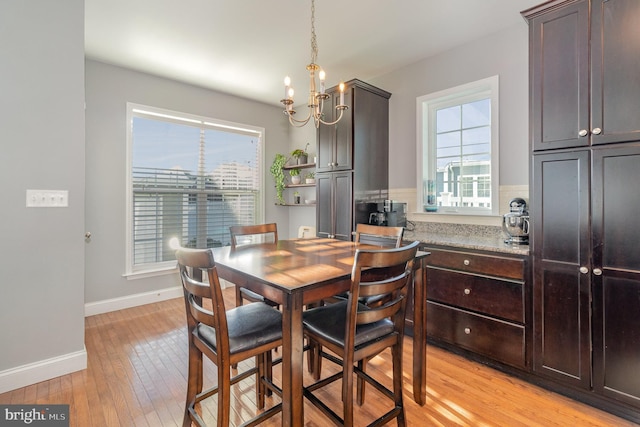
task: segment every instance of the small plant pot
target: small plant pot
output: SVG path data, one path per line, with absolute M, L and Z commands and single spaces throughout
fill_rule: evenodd
M 306 184 L 315 184 L 315 178 L 306 178 L 305 181 Z
M 297 159 L 297 163 L 298 165 L 302 164 L 306 164 L 308 161 L 308 155 L 306 154 L 302 154 L 304 155 L 300 155 Z
M 297 185 L 301 183 L 301 177 L 298 175 L 291 177 L 292 184 Z

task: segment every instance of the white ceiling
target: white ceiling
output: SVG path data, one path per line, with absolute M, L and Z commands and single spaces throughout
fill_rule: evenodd
M 309 84 L 306 66 L 310 60 L 310 0 L 85 0 L 85 48 L 87 57 L 109 63 L 276 105 L 284 94 L 283 80 L 285 75 L 291 76 L 297 101 L 302 101 Z M 319 51 L 317 63 L 327 72 L 327 87 L 352 78 L 368 80 L 481 37 L 524 22 L 520 11 L 539 4 L 542 0 L 316 0 L 315 24 Z

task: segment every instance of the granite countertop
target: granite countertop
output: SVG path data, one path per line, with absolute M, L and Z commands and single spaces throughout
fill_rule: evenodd
M 416 222 L 413 227 L 406 227 L 404 235 L 404 239 L 409 240 L 418 240 L 426 244 L 487 251 L 523 255 L 529 255 L 529 246 L 525 245 L 511 244 L 505 243 L 506 236 L 500 227 L 490 226 L 482 226 L 462 224 L 424 223 Z

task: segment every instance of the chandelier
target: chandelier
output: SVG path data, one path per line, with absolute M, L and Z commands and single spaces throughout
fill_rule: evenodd
M 340 93 L 339 105 L 335 107 L 339 114 L 338 118 L 334 121 L 330 122 L 323 120 L 323 110 L 324 102 L 331 96 L 325 92 L 325 73 L 318 64 L 316 64 L 318 52 L 315 30 L 315 0 L 311 0 L 311 62 L 305 67 L 309 72 L 310 82 L 308 104 L 309 111 L 307 117 L 301 120 L 295 119 L 294 116 L 297 112 L 293 109 L 294 97 L 294 93 L 289 76 L 285 77 L 284 81 L 285 89 L 285 97 L 281 101 L 285 108 L 284 112 L 287 116 L 291 125 L 297 127 L 301 127 L 305 125 L 313 118 L 316 128 L 321 124 L 330 125 L 336 124 L 342 117 L 343 111 L 349 108 L 344 102 L 344 91 L 345 87 L 344 83 L 340 83 L 339 87 Z M 319 85 L 319 90 L 317 90 L 316 81 L 316 72 L 318 73 Z

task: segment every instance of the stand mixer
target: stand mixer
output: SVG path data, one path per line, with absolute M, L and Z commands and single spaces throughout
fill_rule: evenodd
M 529 236 L 529 215 L 527 209 L 527 205 L 525 200 L 521 198 L 514 198 L 509 202 L 510 212 L 503 216 L 503 230 L 509 237 L 505 241 L 505 243 L 512 244 L 528 244 Z

